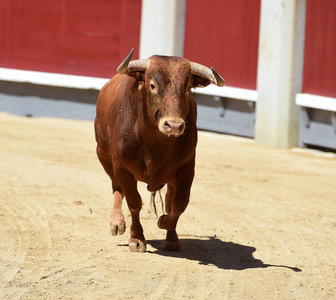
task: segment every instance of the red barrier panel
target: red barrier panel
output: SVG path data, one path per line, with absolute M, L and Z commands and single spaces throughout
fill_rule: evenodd
M 260 0 L 215 0 L 211 1 L 197 0 L 189 0 L 187 3 L 186 24 L 184 56 L 189 59 L 206 65 L 215 67 L 218 72 L 224 77 L 228 86 L 252 89 L 256 89 L 258 50 L 260 7 Z
M 104 77 L 110 77 L 116 73 L 115 69 L 128 53 L 132 46 L 136 49 L 133 57 L 138 58 L 140 32 L 141 0 L 62 0 L 58 1 L 50 0 L 31 0 L 27 1 L 11 0 L 0 0 L 0 66 L 3 67 L 70 74 Z
M 306 15 L 305 53 L 304 58 L 303 88 L 303 93 L 307 93 L 336 98 L 336 13 L 336 0 L 307 0 Z

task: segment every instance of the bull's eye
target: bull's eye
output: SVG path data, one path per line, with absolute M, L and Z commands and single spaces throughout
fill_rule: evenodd
M 154 80 L 150 80 L 149 83 L 149 87 L 151 91 L 152 92 L 156 92 L 157 90 Z

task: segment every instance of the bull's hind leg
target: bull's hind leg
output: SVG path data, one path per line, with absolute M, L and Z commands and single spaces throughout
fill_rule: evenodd
M 164 244 L 164 248 L 165 250 L 174 251 L 179 251 L 180 249 L 180 243 L 175 229 L 168 230 L 167 228 L 164 229 L 167 229 L 166 239 Z M 171 184 L 167 184 L 167 192 L 165 198 L 165 209 L 167 216 L 171 213 L 172 207 L 172 203 L 175 196 L 175 187 Z M 161 228 L 162 225 L 159 219 L 158 226 Z M 163 215 L 162 218 L 166 218 Z M 163 220 L 160 217 L 161 221 Z
M 102 165 L 104 169 L 111 179 L 112 183 L 113 197 L 113 205 L 111 215 L 111 219 L 110 224 L 111 232 L 113 236 L 120 235 L 124 233 L 126 229 L 126 224 L 122 210 L 122 200 L 124 196 L 121 187 L 116 183 L 117 181 L 113 173 L 113 166 L 111 161 L 110 156 L 106 148 L 102 147 L 98 143 L 97 150 L 97 154 L 98 158 Z
M 167 230 L 166 240 L 164 246 L 164 250 L 175 251 L 180 251 L 180 244 L 176 230 L 177 223 L 180 216 L 186 208 L 189 202 L 190 190 L 194 175 L 194 161 L 189 163 L 180 169 L 175 180 L 173 184 L 168 184 L 168 189 L 165 200 L 166 210 L 167 215 L 161 216 L 158 221 L 158 227 Z
M 167 192 L 165 198 L 165 210 L 166 214 L 169 214 L 171 210 L 171 204 L 172 200 L 174 197 L 175 193 L 175 189 L 173 185 L 171 184 L 167 184 Z

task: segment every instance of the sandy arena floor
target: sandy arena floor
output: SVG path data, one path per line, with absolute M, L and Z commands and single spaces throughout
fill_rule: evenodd
M 295 150 L 283 150 L 257 145 L 253 141 L 214 134 L 200 133 L 195 177 L 190 204 L 178 223 L 178 230 L 183 250 L 178 253 L 164 252 L 162 248 L 165 233 L 156 226 L 157 218 L 150 208 L 150 195 L 143 184 L 139 186 L 143 199 L 142 222 L 148 243 L 146 253 L 130 253 L 127 245 L 129 230 L 122 236 L 112 237 L 109 231 L 109 217 L 112 203 L 110 181 L 96 158 L 93 122 L 40 118 L 23 118 L 0 112 L 0 299 L 226 299 L 336 299 L 336 156 L 318 152 Z M 124 204 L 124 211 L 128 221 L 130 217 Z

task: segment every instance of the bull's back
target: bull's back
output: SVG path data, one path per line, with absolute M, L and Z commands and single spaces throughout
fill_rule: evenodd
M 128 79 L 129 76 L 116 74 L 118 75 L 113 76 L 110 80 L 101 90 L 98 97 L 97 105 L 96 109 L 97 117 L 101 120 L 107 119 L 107 115 L 109 110 L 112 105 L 117 106 L 125 92 L 126 87 L 129 80 Z
M 104 137 L 105 142 L 109 143 L 108 131 L 108 127 L 118 122 L 117 118 L 121 116 L 118 112 L 121 105 L 121 101 L 125 101 L 126 97 L 127 99 L 128 90 L 129 92 L 134 81 L 132 77 L 125 75 L 120 75 L 118 74 L 113 77 L 110 80 L 101 90 L 98 97 L 96 108 L 96 118 L 95 122 L 96 132 L 96 136 L 100 132 Z

